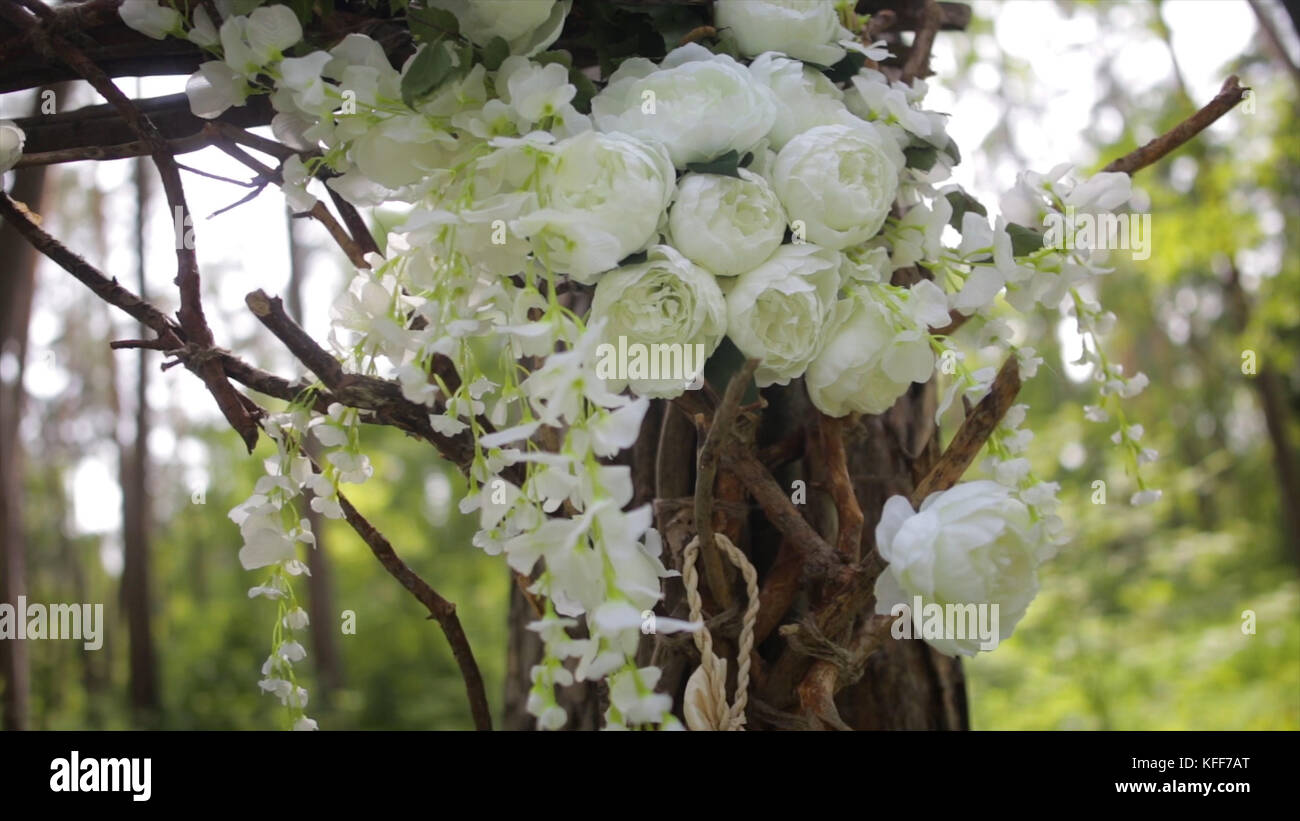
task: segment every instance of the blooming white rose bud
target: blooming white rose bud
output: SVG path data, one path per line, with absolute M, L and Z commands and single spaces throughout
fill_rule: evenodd
M 764 178 L 745 169 L 739 169 L 740 178 L 710 174 L 687 174 L 680 182 L 669 217 L 669 229 L 674 247 L 687 257 L 716 275 L 733 276 L 752 270 L 769 258 L 781 243 L 786 229 L 786 215 L 774 191 Z
M 179 13 L 174 9 L 162 6 L 155 0 L 123 0 L 118 12 L 127 26 L 152 38 L 163 40 L 169 31 L 179 30 L 181 21 Z
M 875 235 L 883 226 L 898 188 L 898 177 L 904 162 L 901 152 L 871 124 L 863 123 L 859 126 L 833 125 L 815 127 L 792 139 L 779 153 L 772 170 L 773 184 L 790 219 L 803 221 L 809 241 L 837 251 L 861 243 Z
M 592 112 L 598 130 L 609 132 L 623 132 L 665 145 L 675 166 L 682 169 L 689 163 L 706 161 L 733 150 L 743 154 L 755 146 L 771 129 L 776 113 L 772 92 L 756 81 L 746 68 L 728 56 L 714 54 L 693 42 L 669 53 L 659 67 L 644 58 L 627 59 L 611 77 L 607 86 L 592 100 Z
M 797 135 L 811 128 L 822 125 L 841 124 L 855 125 L 862 121 L 850 113 L 843 100 L 845 94 L 820 71 L 769 51 L 758 57 L 749 66 L 750 73 L 760 82 L 772 90 L 776 101 L 776 119 L 768 137 L 770 146 L 778 151 Z
M 906 314 L 879 300 L 879 290 L 863 287 L 837 303 L 821 350 L 806 372 L 806 385 L 813 404 L 827 415 L 839 417 L 852 412 L 878 414 L 888 410 L 913 382 L 925 382 L 932 374 L 935 360 L 926 331 Z
M 586 132 L 556 144 L 549 155 L 538 182 L 539 209 L 516 220 L 510 227 L 529 239 L 537 258 L 553 268 L 587 284 L 629 255 L 646 247 L 656 236 L 661 216 L 671 200 L 675 184 L 675 172 L 664 148 L 627 135 Z
M 457 17 L 460 33 L 478 45 L 485 46 L 497 36 L 503 39 L 511 46 L 511 53 L 530 56 L 544 50 L 558 38 L 572 0 L 487 0 L 428 0 L 429 7 L 449 11 Z
M 836 44 L 840 40 L 852 37 L 840 24 L 838 14 L 832 0 L 715 0 L 714 17 L 716 27 L 730 29 L 735 36 L 741 53 L 746 56 L 753 57 L 768 51 L 780 52 L 795 58 L 824 66 L 833 65 L 845 56 L 845 49 Z
M 876 614 L 898 615 L 897 604 L 912 606 L 917 595 L 926 605 L 997 605 L 998 642 L 1009 637 L 1038 590 L 1036 569 L 1052 550 L 1037 527 L 1033 527 L 1028 508 L 1005 487 L 986 480 L 962 483 L 927 497 L 916 512 L 905 497 L 895 495 L 886 502 L 875 534 L 878 551 L 889 564 L 876 581 Z M 968 633 L 966 638 L 926 638 L 927 643 L 945 655 L 975 655 L 984 639 Z
M 820 347 L 827 316 L 833 308 L 841 277 L 842 255 L 811 244 L 782 246 L 767 262 L 738 278 L 727 295 L 728 317 L 728 336 L 747 357 L 762 359 L 755 375 L 758 386 L 785 384 L 804 373 Z
M 595 371 L 615 393 L 628 384 L 637 395 L 659 398 L 679 396 L 692 378 L 702 372 L 705 359 L 716 349 L 726 330 L 726 301 L 713 276 L 667 245 L 652 246 L 646 262 L 621 268 L 607 274 L 597 284 L 590 313 L 590 323 L 605 319 L 602 336 L 608 355 L 602 356 Z
M 25 134 L 16 124 L 9 120 L 0 120 L 0 174 L 2 174 L 15 166 L 21 157 L 25 140 Z

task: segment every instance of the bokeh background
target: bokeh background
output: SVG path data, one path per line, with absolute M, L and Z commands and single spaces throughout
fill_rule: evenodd
M 1238 1 L 1098 2 L 976 2 L 970 31 L 939 35 L 928 107 L 953 114 L 949 129 L 965 157 L 954 178 L 984 203 L 995 203 L 1020 171 L 1070 162 L 1085 175 L 1162 132 L 1208 101 L 1232 72 L 1253 96 L 1178 153 L 1137 175 L 1134 210 L 1152 213 L 1153 256 L 1143 263 L 1119 254 L 1097 297 L 1120 318 L 1105 344 L 1109 355 L 1152 378 L 1129 412 L 1161 455 L 1148 477 L 1165 495 L 1153 508 L 1128 507 L 1133 485 L 1104 426 L 1084 422 L 1081 407 L 1095 395 L 1072 322 L 1056 317 L 1013 318 L 1019 334 L 1041 350 L 1046 365 L 1025 388 L 1035 474 L 1058 482 L 1072 541 L 1041 571 L 1041 592 L 1011 640 L 967 663 L 973 727 L 984 729 L 1300 729 L 1300 489 L 1296 485 L 1300 439 L 1300 40 L 1279 3 Z M 0 387 L 25 394 L 18 436 L 23 456 L 7 465 L 20 486 L 28 601 L 104 602 L 107 626 L 103 650 L 85 653 L 78 642 L 29 642 L 31 728 L 269 728 L 284 723 L 278 704 L 255 687 L 275 616 L 273 604 L 245 596 L 258 579 L 238 564 L 239 533 L 225 514 L 252 491 L 267 445 L 249 459 L 198 383 L 180 370 L 159 373 L 160 354 L 110 351 L 105 340 L 134 337 L 137 329 L 61 271 L 40 263 L 25 359 L 0 351 Z M 328 522 L 314 561 L 309 712 L 327 729 L 470 727 L 463 687 L 442 634 L 344 525 Z M 464 483 L 428 449 L 390 429 L 363 433 L 377 475 L 350 495 L 415 568 L 456 604 L 499 711 L 505 664 L 508 572 L 469 543 L 475 526 L 455 510 Z M 317 224 L 290 225 L 281 196 L 273 190 L 196 226 L 209 317 L 219 340 L 270 370 L 295 375 L 291 361 L 246 312 L 242 295 L 256 287 L 297 298 L 308 331 L 326 337 L 330 304 L 350 275 Z M 171 311 L 173 226 L 152 174 L 131 160 L 58 166 L 46 173 L 43 214 L 50 231 L 128 285 L 139 278 L 136 239 L 143 224 L 144 289 Z M 131 675 L 122 570 L 127 533 L 147 542 L 152 584 L 143 602 L 155 651 L 148 677 Z M 205 216 L 242 197 L 243 188 L 187 174 L 193 211 Z M 182 158 L 190 166 L 242 179 L 241 168 L 213 149 Z M 182 90 L 184 78 L 151 78 L 122 85 L 148 97 Z M 0 95 L 0 120 L 32 114 L 33 95 Z M 72 86 L 58 89 L 60 111 L 99 101 Z M 137 438 L 146 445 L 142 484 L 132 455 Z M 340 632 L 343 610 L 355 613 L 355 635 Z M 1242 632 L 1244 610 L 1254 612 L 1254 634 Z M 1254 352 L 1255 374 L 1242 373 L 1246 351 Z

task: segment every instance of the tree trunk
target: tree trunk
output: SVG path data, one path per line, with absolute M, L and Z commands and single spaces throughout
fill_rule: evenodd
M 335 628 L 338 611 L 334 603 L 333 571 L 324 536 L 323 517 L 309 506 L 313 494 L 307 491 L 303 494 L 301 514 L 308 519 L 316 541 L 308 560 L 310 574 L 307 579 L 309 628 L 312 639 L 313 656 L 319 683 L 318 687 L 321 700 L 327 703 L 333 693 L 344 685 L 342 659 Z M 302 288 L 306 272 L 304 247 L 298 242 L 295 231 L 295 221 L 290 214 L 287 218 L 287 233 L 290 264 L 290 277 L 286 290 L 287 308 L 291 317 L 301 325 L 303 321 Z
M 798 687 L 814 660 L 791 652 L 778 624 L 795 624 L 817 604 L 821 590 L 801 582 L 793 551 L 782 546 L 782 537 L 746 495 L 737 478 L 720 466 L 715 485 L 715 527 L 744 549 L 757 569 L 763 609 L 756 630 L 756 655 L 747 712 L 749 729 L 808 729 L 817 726 L 800 712 Z M 937 653 L 921 641 L 889 640 L 867 660 L 863 677 L 839 690 L 834 702 L 845 725 L 853 729 L 967 729 L 969 722 L 961 663 Z M 916 385 L 885 415 L 851 417 L 843 432 L 849 475 L 865 519 L 860 548 L 863 557 L 874 548 L 874 530 L 887 497 L 908 494 L 938 456 L 938 431 L 934 423 L 935 385 Z M 637 444 L 623 459 L 632 468 L 636 495 L 632 506 L 653 502 L 657 526 L 665 540 L 665 563 L 680 571 L 682 549 L 694 535 L 693 500 L 698 443 L 694 425 L 674 402 L 655 401 Z M 817 428 L 819 415 L 809 402 L 800 379 L 788 386 L 764 389 L 764 422 L 757 443 L 772 474 L 792 492 L 802 480 L 808 496 L 800 512 L 829 541 L 835 540 L 836 510 L 824 488 L 824 464 L 807 440 Z M 512 594 L 504 724 L 509 729 L 532 729 L 534 722 L 525 709 L 531 667 L 541 660 L 541 641 L 524 626 L 535 617 L 517 589 Z M 686 679 L 699 663 L 692 643 L 671 637 L 646 637 L 638 660 L 664 669 L 658 689 L 673 696 L 679 717 Z M 600 687 L 578 683 L 557 694 L 571 716 L 567 729 L 598 728 L 606 703 Z M 680 577 L 667 580 L 661 614 L 684 619 L 688 612 Z M 721 653 L 735 655 L 736 618 L 724 618 L 712 632 Z M 723 609 L 704 591 L 706 619 L 719 616 Z M 736 608 L 744 609 L 742 585 L 730 585 Z M 875 604 L 863 592 L 861 614 L 871 615 Z M 848 634 L 828 638 L 837 643 L 846 642 Z
M 121 593 L 128 628 L 129 646 L 129 692 L 131 708 L 138 723 L 148 726 L 156 721 L 160 707 L 157 667 L 152 632 L 152 609 L 150 582 L 150 510 L 148 440 L 150 428 L 147 395 L 149 370 L 148 351 L 142 348 L 137 354 L 135 413 L 135 428 L 133 440 L 120 446 L 123 517 L 124 559 Z M 136 160 L 134 181 L 136 197 L 135 247 L 137 266 L 137 285 L 141 299 L 147 299 L 145 243 L 149 180 L 145 161 Z M 148 336 L 147 328 L 140 325 L 141 337 Z
M 35 284 L 37 253 L 28 242 L 8 225 L 0 222 L 0 258 L 5 260 L 6 274 L 0 277 L 0 373 L 14 367 L 8 376 L 0 376 L 0 601 L 17 607 L 17 596 L 26 594 L 25 540 L 23 518 L 23 457 L 19 429 L 24 402 L 23 381 L 28 343 L 28 329 Z M 0 641 L 0 679 L 4 684 L 3 702 L 0 706 L 0 724 L 6 729 L 26 729 L 28 720 L 29 666 L 25 642 L 16 640 Z M 44 168 L 37 167 L 15 171 L 12 197 L 35 211 L 40 210 L 45 178 Z

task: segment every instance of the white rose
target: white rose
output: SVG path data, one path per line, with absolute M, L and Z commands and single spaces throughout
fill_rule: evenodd
M 123 0 L 118 12 L 124 23 L 129 27 L 154 39 L 163 40 L 169 32 L 180 30 L 181 17 L 175 9 L 161 6 L 154 0 Z
M 762 360 L 755 374 L 757 385 L 784 384 L 803 374 L 819 349 L 827 317 L 834 305 L 841 277 L 841 254 L 811 244 L 782 246 L 767 262 L 738 278 L 727 295 L 728 335 L 745 356 Z
M 617 392 L 628 384 L 637 395 L 661 398 L 681 395 L 689 382 L 703 370 L 704 361 L 715 350 L 726 331 L 726 301 L 713 276 L 670 247 L 661 245 L 651 248 L 647 262 L 612 271 L 598 282 L 590 311 L 592 324 L 604 318 L 602 351 L 598 352 L 597 375 L 606 380 L 609 390 Z M 665 364 L 679 361 L 689 373 L 673 373 Z M 629 352 L 624 363 L 612 355 L 620 349 Z
M 840 417 L 852 412 L 878 414 L 887 411 L 912 383 L 928 381 L 934 367 L 934 356 L 925 330 L 913 322 L 904 310 L 897 310 L 881 301 L 879 288 L 868 286 L 857 290 L 836 304 L 823 347 L 807 370 L 806 385 L 813 404 L 829 416 Z
M 9 120 L 0 120 L 0 174 L 2 174 L 15 166 L 21 157 L 25 141 L 25 134 L 16 124 Z
M 530 56 L 544 50 L 558 38 L 572 0 L 454 0 L 429 0 L 429 6 L 449 11 L 457 17 L 460 33 L 478 45 L 485 46 L 496 37 L 501 37 L 510 45 L 511 53 Z
M 770 90 L 755 81 L 746 68 L 727 55 L 716 55 L 694 42 L 669 53 L 659 67 L 644 58 L 627 59 L 611 77 L 607 86 L 592 101 L 593 116 L 598 130 L 624 133 L 665 144 L 675 166 L 682 169 L 689 163 L 706 161 L 733 150 L 743 154 L 755 146 L 771 129 L 775 116 L 775 104 Z
M 850 113 L 844 102 L 844 93 L 822 73 L 797 61 L 783 57 L 773 52 L 768 52 L 755 59 L 749 66 L 750 73 L 761 83 L 772 90 L 776 101 L 776 118 L 768 137 L 771 148 L 779 150 L 798 134 L 816 126 L 836 124 L 856 125 L 861 121 Z
M 716 27 L 730 29 L 735 36 L 741 53 L 752 58 L 768 51 L 776 51 L 801 60 L 824 66 L 832 66 L 845 56 L 845 49 L 837 44 L 840 40 L 853 37 L 840 24 L 833 0 L 715 0 L 714 17 Z
M 997 642 L 1009 637 L 1038 590 L 1036 569 L 1052 550 L 1032 522 L 1028 508 L 1004 487 L 989 480 L 959 483 L 949 490 L 930 494 L 915 513 L 905 496 L 893 496 L 886 502 L 875 535 L 880 555 L 890 563 L 877 580 L 875 590 L 877 615 L 899 615 L 896 605 L 905 604 L 912 609 L 916 595 L 921 597 L 923 605 L 997 605 Z M 926 638 L 927 643 L 945 655 L 975 655 L 984 639 L 967 631 L 967 638 Z M 922 614 L 911 613 L 914 620 Z
M 709 174 L 687 174 L 680 182 L 669 217 L 669 229 L 674 247 L 694 262 L 719 276 L 733 276 L 752 270 L 768 259 L 781 243 L 786 229 L 785 212 L 769 183 L 760 176 L 744 169 L 739 169 L 740 178 Z
M 862 243 L 879 232 L 889 212 L 898 187 L 898 177 L 904 162 L 901 151 L 868 122 L 857 126 L 833 125 L 815 127 L 792 139 L 779 153 L 772 169 L 773 184 L 792 222 L 803 221 L 808 241 L 836 250 Z
M 538 183 L 539 209 L 512 223 L 512 229 L 529 239 L 535 254 L 544 264 L 588 284 L 627 256 L 646 247 L 656 237 L 660 220 L 674 192 L 675 172 L 664 148 L 624 134 L 605 134 L 592 131 L 562 141 L 552 148 Z

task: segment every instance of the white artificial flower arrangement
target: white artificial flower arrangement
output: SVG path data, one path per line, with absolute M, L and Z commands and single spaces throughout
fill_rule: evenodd
M 1084 254 L 1045 248 L 1034 228 L 1054 208 L 1110 209 L 1128 200 L 1128 182 L 1104 175 L 1073 186 L 1062 169 L 1023 176 L 995 223 L 960 188 L 937 188 L 958 158 L 941 115 L 921 108 L 925 83 L 892 81 L 879 69 L 889 52 L 857 42 L 832 0 L 716 0 L 713 21 L 738 48 L 688 42 L 657 61 L 631 56 L 605 77 L 570 68 L 568 53 L 545 51 L 560 35 L 571 0 L 433 0 L 411 13 L 417 49 L 398 69 L 378 41 L 357 32 L 315 51 L 290 7 L 266 4 L 242 15 L 218 0 L 219 23 L 199 4 L 186 15 L 151 0 L 125 0 L 121 18 L 149 37 L 184 36 L 211 54 L 186 84 L 194 114 L 210 119 L 258 94 L 270 95 L 276 136 L 299 151 L 282 169 L 295 208 L 315 203 L 306 186 L 318 177 L 353 205 L 403 204 L 409 216 L 334 304 L 332 342 L 347 371 L 396 377 L 407 399 L 424 405 L 434 435 L 470 438 L 469 492 L 460 509 L 480 514 L 475 544 L 530 580 L 544 612 L 531 626 L 546 647 L 527 704 L 542 728 L 560 728 L 567 720 L 554 689 L 577 680 L 604 680 L 610 693 L 606 727 L 679 726 L 670 696 L 655 691 L 660 670 L 637 662 L 642 612 L 658 603 L 668 571 L 648 506 L 628 509 L 634 493 L 629 468 L 600 461 L 633 445 L 651 398 L 676 397 L 690 386 L 680 375 L 608 368 L 604 356 L 618 344 L 689 348 L 709 357 L 727 337 L 745 356 L 759 359 L 758 385 L 804 384 L 813 405 L 825 415 L 882 414 L 954 349 L 943 329 L 955 315 L 976 317 L 984 341 L 1015 356 L 1026 379 L 1040 362 L 1031 348 L 1014 348 L 990 311 L 999 297 L 1023 312 L 1068 303 L 1089 341 L 1084 354 L 1098 368 L 1103 397 L 1088 418 L 1120 420 L 1119 442 L 1136 457 L 1150 458 L 1116 404 L 1146 384 L 1105 358 L 1096 342 L 1108 315 L 1083 295 L 1102 269 Z M 990 480 L 972 481 L 928 497 L 916 512 L 902 497 L 889 500 L 877 533 L 879 552 L 890 564 L 875 587 L 879 609 L 910 595 L 1000 603 L 1008 635 L 1037 590 L 1035 569 L 1062 538 L 1053 484 L 1033 478 L 1023 453 L 1031 437 L 1016 406 L 988 441 Z M 304 654 L 294 635 L 308 624 L 290 582 L 304 570 L 298 545 L 314 543 L 309 523 L 295 514 L 294 499 L 309 489 L 315 511 L 340 519 L 339 486 L 372 474 L 359 437 L 362 414 L 337 404 L 320 413 L 306 398 L 263 423 L 278 449 L 252 496 L 231 513 L 245 540 L 238 556 L 245 568 L 271 574 L 249 594 L 279 602 L 277 637 L 260 686 L 282 699 L 296 728 L 315 728 L 292 670 Z M 988 392 L 993 374 L 953 354 L 943 406 Z M 0 121 L 0 170 L 14 166 L 22 152 L 22 131 Z M 490 339 L 534 364 L 496 373 Z M 557 296 L 564 287 L 588 290 L 590 310 L 576 312 Z M 434 371 L 438 357 L 456 363 L 460 384 L 448 385 Z M 309 432 L 323 451 L 316 472 L 302 450 Z M 938 642 L 942 653 L 971 653 L 972 646 Z M 659 632 L 699 626 L 660 618 Z M 948 248 L 941 235 L 950 224 L 963 240 Z M 554 435 L 544 449 L 535 437 L 543 425 Z M 1139 502 L 1158 496 L 1140 482 Z M 569 634 L 584 619 L 586 638 Z

